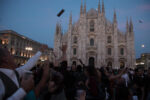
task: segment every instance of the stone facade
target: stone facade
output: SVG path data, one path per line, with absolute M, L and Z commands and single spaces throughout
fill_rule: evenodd
M 65 58 L 68 62 L 69 67 L 72 63 L 79 64 L 80 64 L 79 60 L 77 59 L 81 59 L 84 64 L 87 65 L 91 64 L 98 68 L 102 66 L 107 66 L 115 68 L 119 68 L 121 66 L 134 67 L 135 65 L 135 60 L 134 39 L 134 34 L 132 20 L 130 17 L 130 21 L 127 20 L 126 27 L 126 32 L 122 32 L 116 27 L 118 27 L 116 13 L 114 10 L 114 15 L 113 22 L 110 22 L 110 21 L 106 19 L 105 14 L 104 2 L 102 2 L 102 8 L 99 1 L 97 10 L 93 9 L 93 8 L 88 11 L 86 11 L 86 4 L 84 4 L 84 8 L 81 2 L 80 15 L 80 17 L 77 22 L 76 21 L 73 25 L 72 20 L 72 14 L 70 14 L 69 24 L 68 31 L 64 33 L 63 35 L 61 26 L 58 22 L 56 25 L 56 30 L 54 42 L 54 53 L 55 51 L 57 61 L 60 61 L 61 58 Z M 63 51 L 64 46 L 67 46 L 66 51 Z M 63 54 L 66 53 L 66 55 Z

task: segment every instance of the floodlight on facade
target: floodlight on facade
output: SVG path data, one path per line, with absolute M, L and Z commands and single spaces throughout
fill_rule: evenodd
M 26 47 L 25 50 L 30 51 L 34 50 L 33 49 L 32 47 Z

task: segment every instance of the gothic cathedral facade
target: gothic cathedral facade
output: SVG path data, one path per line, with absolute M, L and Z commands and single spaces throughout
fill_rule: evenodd
M 84 64 L 87 65 L 91 64 L 98 68 L 102 66 L 106 66 L 114 68 L 127 67 L 132 67 L 132 69 L 135 65 L 135 58 L 134 39 L 134 35 L 132 19 L 130 19 L 129 23 L 127 19 L 126 26 L 126 32 L 121 32 L 118 28 L 117 20 L 116 16 L 116 12 L 114 10 L 113 22 L 110 22 L 110 21 L 106 19 L 105 14 L 104 2 L 102 2 L 102 8 L 99 1 L 97 10 L 93 9 L 93 8 L 88 11 L 86 11 L 86 4 L 84 4 L 84 8 L 81 2 L 80 12 L 80 16 L 78 20 L 78 21 L 73 24 L 72 21 L 72 14 L 70 14 L 69 25 L 68 30 L 67 32 L 63 34 L 62 31 L 61 25 L 58 23 L 56 24 L 56 28 L 54 44 L 54 52 L 56 56 L 56 61 L 60 61 L 62 58 L 66 60 L 67 60 L 69 66 L 71 66 L 71 64 L 80 64 L 79 59 L 81 59 Z

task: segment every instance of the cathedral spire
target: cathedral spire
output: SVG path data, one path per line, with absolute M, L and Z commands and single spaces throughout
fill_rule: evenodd
M 81 16 L 83 12 L 83 8 L 82 1 L 84 0 L 81 0 L 81 5 L 80 10 L 80 14 Z
M 56 36 L 59 32 L 59 29 L 58 22 L 56 24 L 56 32 L 55 30 Z
M 127 17 L 126 28 L 126 32 L 128 33 L 129 32 L 129 28 L 128 19 Z
M 117 21 L 116 10 L 114 10 L 114 17 L 113 22 L 116 23 L 117 23 Z
M 104 1 L 102 0 L 102 14 L 105 15 L 105 10 L 104 5 Z
M 72 12 L 70 13 L 69 24 L 69 30 L 73 29 L 72 28 Z
M 86 14 L 86 0 L 85 0 L 84 7 L 84 14 Z
M 99 0 L 98 9 L 98 13 L 101 13 L 100 2 L 100 0 Z
M 130 16 L 130 27 L 129 25 L 130 29 L 129 27 L 130 32 L 133 32 L 133 27 L 132 18 Z
M 73 25 L 72 24 L 72 11 L 70 14 L 69 24 Z
M 60 34 L 61 32 L 61 26 L 59 22 L 57 22 L 56 25 L 56 35 Z

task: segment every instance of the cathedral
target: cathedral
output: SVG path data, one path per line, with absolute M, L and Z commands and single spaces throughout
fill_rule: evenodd
M 98 4 L 98 8 L 96 9 L 91 8 L 88 12 L 86 9 L 86 4 L 83 5 L 81 2 L 80 12 L 80 16 L 77 22 L 73 23 L 72 22 L 72 14 L 70 14 L 68 29 L 66 33 L 63 33 L 62 30 L 61 26 L 58 22 L 56 25 L 56 29 L 54 43 L 54 52 L 56 56 L 56 61 L 61 61 L 62 59 L 67 61 L 69 66 L 73 65 L 71 64 L 76 64 L 76 65 L 80 64 L 81 60 L 85 65 L 93 65 L 97 68 L 99 68 L 102 66 L 106 66 L 111 67 L 117 69 L 121 67 L 125 67 L 134 68 L 135 64 L 135 58 L 134 37 L 134 33 L 132 19 L 129 20 L 129 22 L 127 18 L 126 27 L 126 32 L 121 32 L 118 28 L 117 20 L 116 11 L 114 11 L 113 20 L 112 22 L 105 18 L 105 8 L 103 0 L 102 2 L 102 6 L 100 2 Z

